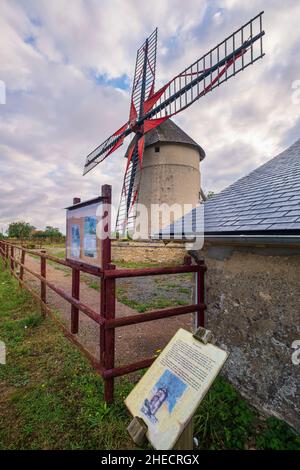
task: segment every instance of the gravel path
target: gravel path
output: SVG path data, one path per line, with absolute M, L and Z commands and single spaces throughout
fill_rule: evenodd
M 180 327 L 190 329 L 191 323 L 191 314 L 148 322 L 116 329 L 116 365 L 125 364 L 153 356 L 157 350 L 163 348 Z M 189 289 L 191 284 L 190 280 L 184 280 L 177 275 L 177 280 L 174 285 L 174 276 L 163 276 L 143 278 L 144 284 L 141 284 L 141 278 L 125 280 L 117 287 L 122 289 L 122 294 L 149 303 L 149 296 L 151 292 L 155 294 L 162 288 L 160 283 L 166 283 L 168 298 L 172 297 L 176 282 L 182 284 L 182 295 L 187 297 L 181 302 L 190 303 Z M 85 315 L 80 313 L 80 318 L 78 339 L 95 357 L 99 357 L 99 326 Z M 68 272 L 68 268 L 58 269 L 47 262 L 47 278 L 66 292 L 71 293 L 71 277 Z M 69 325 L 71 305 L 51 290 L 47 288 L 47 302 L 52 308 L 56 309 L 63 322 Z M 100 308 L 100 294 L 95 288 L 89 287 L 86 282 L 81 282 L 80 300 L 98 312 Z M 123 317 L 137 313 L 137 311 L 122 303 L 116 301 L 116 317 Z M 27 256 L 26 265 L 34 271 L 39 272 L 40 264 L 38 259 Z M 35 289 L 39 289 L 40 282 L 26 272 L 24 280 L 29 283 Z

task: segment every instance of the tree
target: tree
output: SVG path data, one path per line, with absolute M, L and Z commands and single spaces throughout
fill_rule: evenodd
M 215 192 L 213 191 L 208 191 L 207 195 L 206 196 L 207 199 L 211 199 L 215 194 Z
M 31 238 L 34 239 L 43 239 L 47 237 L 47 236 L 43 230 L 34 230 L 31 235 Z
M 18 221 L 20 222 L 13 222 L 9 224 L 7 232 L 9 238 L 16 238 L 20 239 L 29 238 L 34 227 L 32 226 L 28 223 L 23 221 Z
M 59 229 L 55 227 L 50 226 L 46 226 L 44 233 L 45 233 L 46 237 L 50 238 L 51 242 L 54 240 L 57 240 L 62 238 L 63 236 Z

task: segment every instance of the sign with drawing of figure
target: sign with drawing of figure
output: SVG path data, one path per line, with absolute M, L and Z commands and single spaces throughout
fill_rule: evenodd
M 101 266 L 101 239 L 97 234 L 98 224 L 100 224 L 102 219 L 102 198 L 98 197 L 89 201 L 81 202 L 67 208 L 66 249 L 66 258 L 75 261 Z
M 210 343 L 204 344 L 193 337 L 192 333 L 180 328 L 174 336 L 128 396 L 125 401 L 126 406 L 134 417 L 142 418 L 148 429 L 146 436 L 155 449 L 165 450 L 172 449 L 186 426 L 190 421 L 199 405 L 223 366 L 228 356 L 227 352 Z
M 84 255 L 88 257 L 95 258 L 97 257 L 97 241 L 96 234 L 97 222 L 97 218 L 94 216 L 88 216 L 90 217 L 85 217 L 84 222 Z
M 163 411 L 163 404 L 165 406 L 170 414 L 173 410 L 175 405 L 179 398 L 181 397 L 187 386 L 180 378 L 168 370 L 165 370 L 151 391 L 150 398 L 146 398 L 141 408 L 142 413 L 148 417 L 154 425 L 159 422 L 159 410 Z
M 80 228 L 79 224 L 72 224 L 71 227 L 71 256 L 75 258 L 79 258 L 80 256 Z

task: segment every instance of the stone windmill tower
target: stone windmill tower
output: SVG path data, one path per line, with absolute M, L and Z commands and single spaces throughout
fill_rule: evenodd
M 151 213 L 151 205 L 160 205 L 165 204 L 172 207 L 180 213 L 173 212 L 169 215 L 171 220 L 166 220 L 167 224 L 173 222 L 173 218 L 177 218 L 184 214 L 198 205 L 201 199 L 200 172 L 200 162 L 205 158 L 205 153 L 203 149 L 177 125 L 170 119 L 161 124 L 157 127 L 146 134 L 145 139 L 143 162 L 143 170 L 141 173 L 140 187 L 138 199 L 138 203 L 146 207 L 148 214 L 148 234 L 153 233 L 164 225 L 162 218 L 163 214 L 158 218 Z M 125 156 L 128 157 L 130 144 Z

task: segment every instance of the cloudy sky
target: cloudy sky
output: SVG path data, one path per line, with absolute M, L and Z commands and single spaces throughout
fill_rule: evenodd
M 0 230 L 13 220 L 27 220 L 40 229 L 47 225 L 55 225 L 64 230 L 64 207 L 71 203 L 74 195 L 85 199 L 98 195 L 102 184 L 113 184 L 114 200 L 118 201 L 124 168 L 124 147 L 83 178 L 82 170 L 86 155 L 128 119 L 130 90 L 136 50 L 157 25 L 159 29 L 157 73 L 158 85 L 168 80 L 257 13 L 264 9 L 265 57 L 199 101 L 174 120 L 205 149 L 207 156 L 202 165 L 202 186 L 205 191 L 219 191 L 284 149 L 300 137 L 300 93 L 296 90 L 300 83 L 300 2 L 296 0 L 254 0 L 247 2 L 240 0 L 153 0 L 146 2 L 134 0 L 0 0 L 0 80 L 5 82 L 7 91 L 6 104 L 0 104 Z

